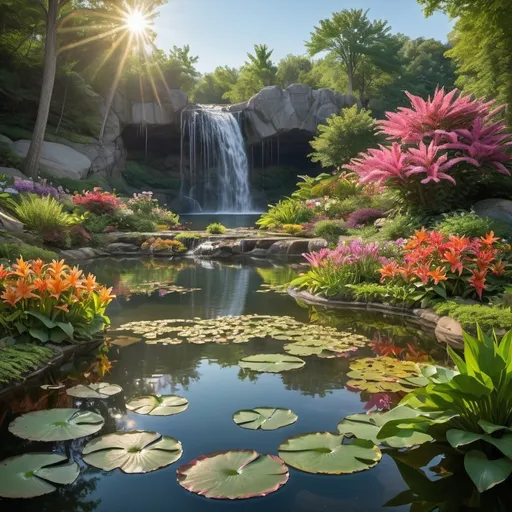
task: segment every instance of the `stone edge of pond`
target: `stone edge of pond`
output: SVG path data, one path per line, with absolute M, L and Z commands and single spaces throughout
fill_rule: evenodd
M 1 399 L 26 385 L 30 381 L 34 380 L 41 377 L 46 374 L 49 370 L 58 368 L 78 356 L 86 354 L 92 351 L 100 345 L 105 340 L 101 339 L 96 339 L 78 344 L 69 345 L 62 347 L 50 344 L 46 346 L 56 352 L 54 357 L 39 368 L 24 375 L 23 380 L 12 382 L 0 387 L 0 399 Z
M 287 291 L 290 296 L 307 304 L 329 308 L 364 310 L 385 313 L 401 317 L 425 329 L 433 332 L 438 342 L 445 343 L 460 350 L 464 345 L 462 334 L 463 330 L 460 324 L 454 319 L 450 317 L 438 315 L 433 309 L 427 308 L 423 309 L 415 308 L 415 309 L 379 303 L 348 301 L 329 299 L 290 287 Z

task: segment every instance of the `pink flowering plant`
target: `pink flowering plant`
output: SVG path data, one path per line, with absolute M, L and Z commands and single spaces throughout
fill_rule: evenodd
M 112 214 L 123 206 L 119 197 L 112 193 L 104 191 L 99 187 L 95 187 L 92 191 L 83 191 L 82 194 L 75 194 L 73 197 L 73 201 L 75 205 L 83 208 L 84 210 L 97 215 L 108 214 Z
M 510 177 L 512 135 L 507 129 L 504 121 L 496 118 L 505 106 L 493 109 L 493 103 L 460 94 L 456 89 L 448 93 L 441 89 L 436 91 L 433 97 L 426 100 L 406 92 L 411 102 L 411 108 L 400 107 L 397 112 L 388 112 L 385 120 L 377 122 L 379 130 L 391 143 L 390 147 L 380 145 L 378 149 L 372 149 L 352 160 L 346 167 L 358 175 L 362 183 L 376 182 L 397 189 L 409 205 L 427 208 L 436 212 L 451 209 L 450 200 L 456 200 L 459 206 L 468 197 L 474 185 L 496 172 Z

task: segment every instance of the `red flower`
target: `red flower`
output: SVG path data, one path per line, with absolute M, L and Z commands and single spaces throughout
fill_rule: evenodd
M 444 253 L 442 261 L 451 264 L 451 272 L 458 272 L 459 276 L 463 273 L 463 265 L 460 257 L 460 253 L 457 252 L 452 249 Z
M 487 273 L 486 271 L 482 271 L 472 270 L 472 277 L 467 280 L 476 291 L 481 300 L 483 291 L 488 288 L 485 285 L 485 280 Z
M 498 260 L 495 264 L 490 267 L 493 274 L 497 276 L 502 276 L 505 272 L 505 265 L 502 260 Z
M 494 232 L 492 231 L 489 233 L 484 237 L 480 237 L 481 244 L 488 247 L 492 247 L 494 243 L 498 241 L 500 239 L 495 237 L 494 236 Z

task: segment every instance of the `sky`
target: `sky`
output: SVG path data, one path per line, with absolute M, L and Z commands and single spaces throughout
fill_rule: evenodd
M 400 32 L 410 37 L 429 37 L 446 41 L 452 25 L 448 18 L 440 12 L 425 20 L 420 5 L 414 0 L 168 0 L 167 4 L 162 7 L 155 26 L 158 35 L 156 43 L 159 48 L 169 50 L 173 45 L 182 46 L 190 44 L 191 54 L 200 56 L 197 68 L 201 73 L 209 72 L 219 66 L 239 67 L 245 62 L 247 52 L 251 52 L 254 44 L 265 44 L 274 49 L 273 60 L 277 62 L 288 54 L 306 54 L 304 43 L 319 20 L 329 18 L 332 13 L 347 8 L 358 8 L 369 9 L 369 19 L 386 19 L 390 25 L 393 33 Z

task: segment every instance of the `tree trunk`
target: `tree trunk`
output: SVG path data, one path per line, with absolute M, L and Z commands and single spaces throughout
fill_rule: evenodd
M 348 88 L 348 93 L 351 97 L 353 94 L 353 72 L 351 67 L 347 65 Z
M 68 90 L 69 80 L 69 76 L 66 76 L 66 81 L 64 95 L 63 100 L 60 117 L 57 125 L 55 130 L 55 134 L 56 136 L 60 128 L 64 115 L 66 105 Z
M 43 79 L 40 96 L 38 112 L 30 145 L 24 166 L 24 173 L 29 176 L 35 179 L 37 176 L 41 152 L 47 125 L 56 72 L 57 62 L 57 18 L 59 7 L 59 0 L 49 0 L 46 16 L 46 32 Z

